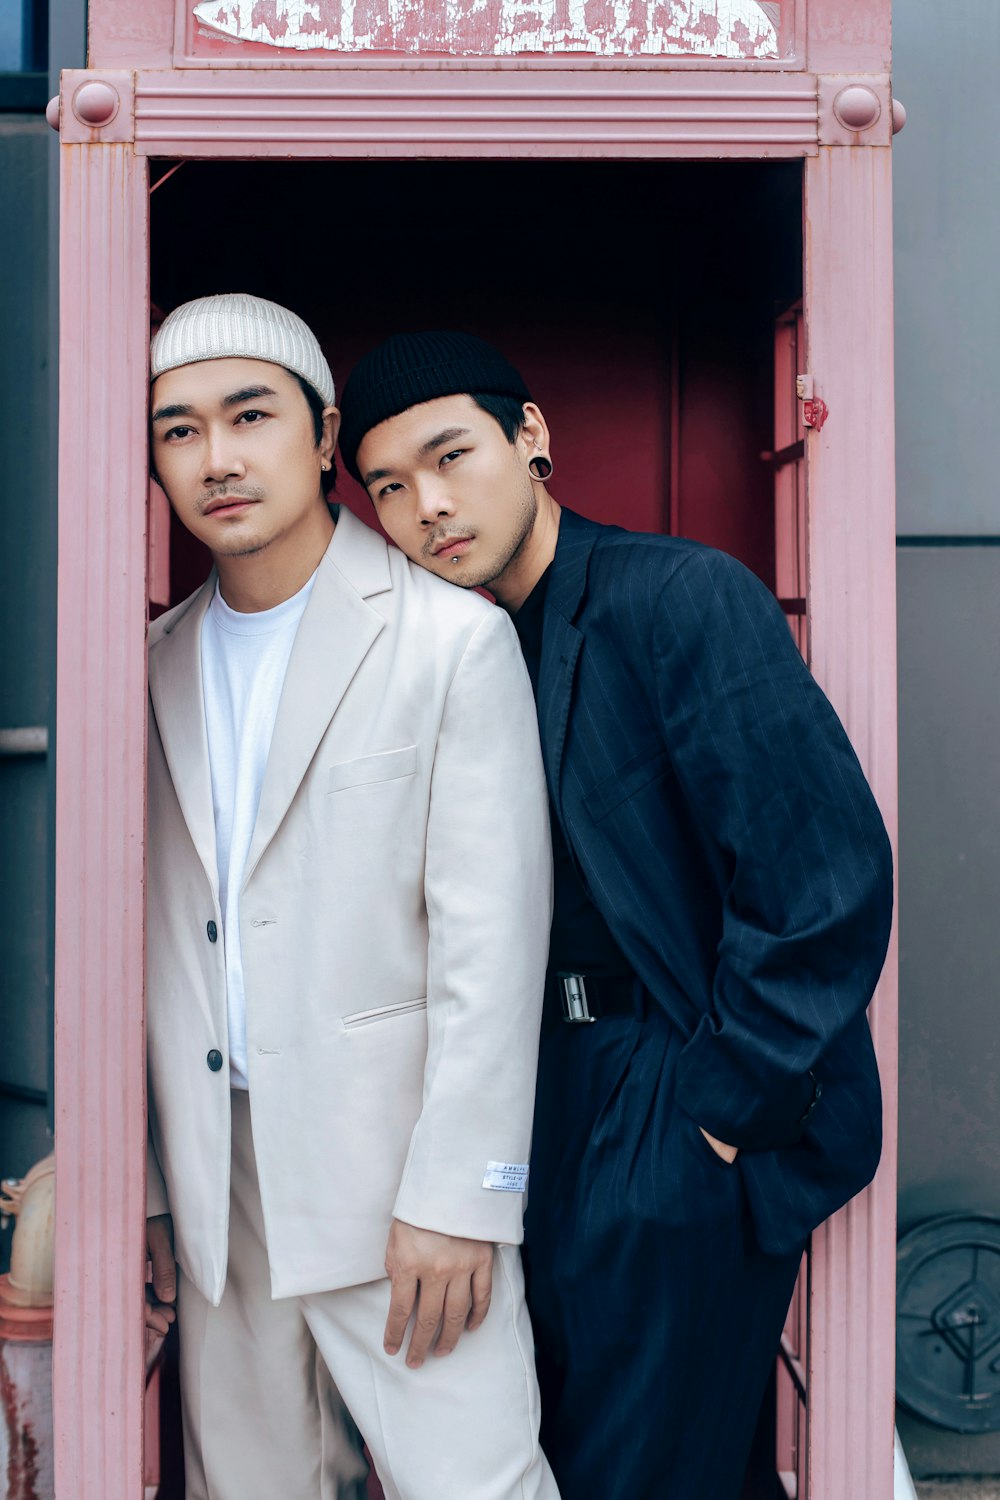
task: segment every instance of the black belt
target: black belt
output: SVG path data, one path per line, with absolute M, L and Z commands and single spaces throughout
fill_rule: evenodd
M 563 1020 L 571 1024 L 585 1024 L 607 1017 L 627 1017 L 641 1019 L 643 1012 L 643 991 L 640 983 L 634 975 L 612 976 L 593 976 L 564 970 L 551 973 L 547 979 L 547 985 L 553 994 L 559 1007 Z

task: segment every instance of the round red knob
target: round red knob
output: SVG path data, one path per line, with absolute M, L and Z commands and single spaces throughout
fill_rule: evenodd
M 120 101 L 117 91 L 108 83 L 101 81 L 89 81 L 80 86 L 73 98 L 73 111 L 79 121 L 88 126 L 97 127 L 106 125 L 113 120 L 118 111 Z
M 840 90 L 834 101 L 833 108 L 835 116 L 844 127 L 853 130 L 861 130 L 871 127 L 878 119 L 882 110 L 879 99 L 872 89 L 863 85 L 852 85 Z
M 47 122 L 52 129 L 58 131 L 60 127 L 60 97 L 56 94 L 48 103 L 46 107 L 45 116 Z

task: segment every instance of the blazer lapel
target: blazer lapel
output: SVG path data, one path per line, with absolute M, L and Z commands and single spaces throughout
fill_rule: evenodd
M 543 755 L 551 797 L 561 815 L 560 791 L 563 755 L 578 659 L 584 637 L 573 621 L 583 597 L 590 555 L 601 528 L 563 508 L 561 515 L 558 541 L 545 603 L 545 624 L 539 673 L 538 708 Z
M 561 616 L 554 612 L 547 613 L 539 672 L 538 710 L 543 757 L 552 800 L 561 809 L 559 797 L 563 754 L 576 665 L 583 639 L 581 633 Z
M 216 897 L 218 893 L 214 814 L 205 717 L 201 659 L 201 625 L 217 584 L 214 570 L 191 604 L 150 648 L 148 665 L 149 689 L 157 728 L 180 807 L 196 850 Z
M 312 591 L 297 632 L 281 696 L 244 877 L 245 883 L 279 828 L 326 731 L 348 687 L 386 622 L 365 600 L 392 587 L 387 545 L 378 535 L 341 506 L 334 536 L 319 566 Z

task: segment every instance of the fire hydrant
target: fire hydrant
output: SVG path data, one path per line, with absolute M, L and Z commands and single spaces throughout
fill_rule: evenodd
M 4 1500 L 54 1500 L 52 1391 L 53 1265 L 54 1241 L 54 1155 L 50 1155 L 35 1164 L 23 1180 L 4 1179 L 0 1186 L 0 1216 L 16 1215 L 17 1223 L 12 1244 L 10 1273 L 0 1276 L 0 1472 Z

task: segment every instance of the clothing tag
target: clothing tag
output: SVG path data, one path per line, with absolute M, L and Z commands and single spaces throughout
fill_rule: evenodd
M 489 1160 L 482 1185 L 483 1189 L 520 1193 L 525 1191 L 529 1169 L 527 1164 L 514 1164 Z

